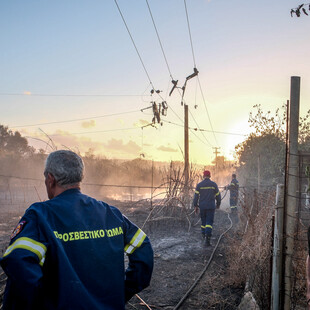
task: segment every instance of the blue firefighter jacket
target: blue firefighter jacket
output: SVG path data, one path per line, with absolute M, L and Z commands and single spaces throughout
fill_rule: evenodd
M 218 206 L 220 206 L 221 200 L 221 195 L 218 188 L 217 184 L 209 179 L 210 178 L 205 178 L 204 180 L 197 184 L 194 196 L 193 205 L 195 206 L 199 206 L 200 209 L 214 209 L 216 208 L 215 201 L 216 199 L 217 205 Z
M 238 198 L 239 188 L 239 183 L 237 179 L 235 178 L 233 178 L 230 184 L 229 184 L 227 188 L 230 190 L 230 197 L 234 198 Z
M 125 309 L 125 301 L 149 285 L 153 267 L 153 251 L 148 238 L 145 233 L 130 221 L 116 208 L 87 196 L 83 194 L 77 189 L 69 189 L 49 201 L 32 204 L 27 210 L 12 235 L 10 244 L 0 261 L 2 267 L 8 277 L 4 298 L 3 309 L 60 310 L 81 309 L 94 310 Z M 129 261 L 125 271 L 124 252 L 128 255 Z

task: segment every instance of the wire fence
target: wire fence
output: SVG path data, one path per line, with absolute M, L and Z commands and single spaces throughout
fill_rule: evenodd
M 238 217 L 234 222 L 234 229 L 235 235 L 231 236 L 231 244 L 228 254 L 231 258 L 229 269 L 232 279 L 237 283 L 241 281 L 245 282 L 245 289 L 252 291 L 258 303 L 262 309 L 270 309 L 271 290 L 273 233 L 276 187 L 271 185 L 258 191 L 258 187 L 240 187 L 238 207 L 239 211 Z M 157 186 L 143 186 L 131 184 L 106 184 L 82 183 L 82 192 L 101 200 L 117 200 L 137 202 L 145 200 L 143 204 L 150 213 L 147 220 L 155 222 L 168 217 L 177 219 L 179 215 L 189 229 L 193 223 L 189 220 L 190 212 L 190 202 L 192 197 L 184 200 L 179 194 L 185 189 L 180 177 L 177 182 L 170 179 Z M 292 288 L 291 298 L 292 304 L 292 309 L 296 309 L 300 306 L 305 306 L 306 295 L 305 276 L 305 262 L 308 251 L 307 230 L 310 224 L 309 174 L 307 169 L 310 165 L 310 156 L 301 156 L 299 168 L 299 191 L 296 196 L 298 200 L 298 208 L 295 213 L 297 222 L 296 231 L 294 236 L 295 248 L 293 257 Z M 9 226 L 8 218 L 12 218 L 16 225 L 16 215 L 21 216 L 32 203 L 47 200 L 44 181 L 39 179 L 35 179 L 0 176 L 0 214 L 2 219 L 0 228 L 0 237 Z M 227 209 L 229 197 L 223 188 L 220 188 Z M 1 239 L 1 248 L 5 247 L 7 241 Z M 190 197 L 193 191 L 189 190 Z

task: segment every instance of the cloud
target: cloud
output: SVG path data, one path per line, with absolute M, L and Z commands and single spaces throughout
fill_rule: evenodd
M 82 122 L 81 126 L 84 128 L 91 128 L 96 126 L 96 122 L 95 120 L 92 120 L 88 121 Z
M 74 151 L 80 152 L 82 154 L 89 150 L 91 148 L 95 150 L 95 153 L 104 153 L 104 149 L 102 143 L 94 141 L 88 137 L 82 136 L 77 136 L 61 130 L 57 130 L 57 131 L 48 135 L 48 137 L 45 135 L 36 133 L 28 136 L 28 140 L 29 144 L 33 146 L 37 149 L 45 149 L 49 152 L 54 150 L 54 145 L 58 149 L 71 149 Z
M 31 92 L 29 91 L 24 91 L 24 95 L 31 95 Z
M 141 147 L 138 144 L 131 140 L 128 143 L 124 144 L 124 142 L 120 139 L 115 139 L 113 138 L 110 140 L 105 144 L 104 145 L 106 149 L 110 152 L 111 151 L 124 152 L 129 154 L 136 155 L 141 151 Z
M 141 152 L 141 147 L 135 142 L 132 139 L 125 143 L 122 139 L 118 139 L 112 138 L 103 142 L 101 142 L 91 139 L 89 136 L 72 134 L 66 131 L 58 130 L 53 133 L 49 133 L 48 137 L 40 132 L 28 136 L 28 140 L 29 144 L 39 150 L 40 148 L 44 149 L 48 152 L 55 150 L 54 145 L 58 150 L 63 149 L 70 149 L 76 152 L 83 154 L 91 149 L 93 150 L 95 155 L 103 155 L 107 157 L 122 158 L 127 158 L 138 157 Z
M 178 150 L 168 146 L 161 146 L 157 148 L 157 150 L 165 152 L 178 152 Z

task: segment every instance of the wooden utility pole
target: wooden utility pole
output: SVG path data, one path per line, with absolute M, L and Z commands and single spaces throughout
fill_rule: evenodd
M 257 183 L 258 187 L 258 195 L 260 194 L 261 188 L 260 190 L 261 179 L 261 175 L 260 171 L 261 173 L 260 164 L 261 164 L 260 161 L 260 155 L 258 155 L 258 163 L 257 167 L 258 165 L 257 169 L 258 179 L 258 185 Z
M 189 180 L 189 136 L 188 117 L 188 105 L 186 104 L 184 104 L 184 162 L 184 166 L 185 184 L 186 194 L 188 194 Z
M 221 153 L 217 150 L 221 148 L 219 147 L 214 147 L 212 148 L 216 150 L 214 151 L 215 157 L 215 169 L 216 173 L 214 174 L 217 174 L 218 166 L 218 162 L 217 158 L 219 153 Z
M 286 204 L 284 211 L 284 235 L 284 269 L 283 284 L 284 304 L 282 309 L 289 310 L 291 307 L 291 302 L 292 278 L 291 280 L 292 272 L 292 260 L 294 245 L 294 239 L 296 228 L 296 217 L 298 189 L 298 168 L 299 164 L 298 149 L 298 138 L 299 116 L 300 86 L 300 77 L 294 76 L 291 79 L 290 103 L 289 114 L 289 136 L 288 159 L 288 166 L 286 170 L 287 175 Z
M 283 246 L 283 220 L 284 198 L 284 184 L 277 184 L 276 198 L 275 211 L 275 220 L 273 242 L 273 265 L 272 269 L 271 302 L 271 310 L 279 310 L 280 308 L 281 300 L 280 289 L 282 281 L 282 268 Z

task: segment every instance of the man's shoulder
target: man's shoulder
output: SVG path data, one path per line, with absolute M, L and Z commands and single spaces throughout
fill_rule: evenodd
M 197 184 L 197 187 L 201 187 L 202 186 L 205 184 L 206 184 L 206 179 L 203 180 Z
M 210 181 L 212 185 L 213 183 L 213 186 L 218 187 L 217 183 L 211 180 Z

